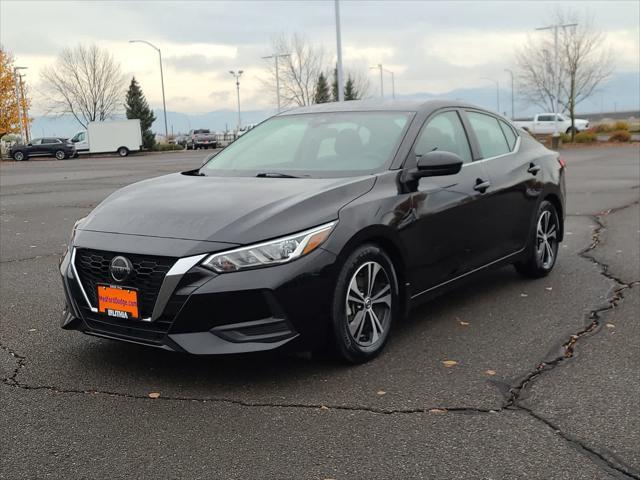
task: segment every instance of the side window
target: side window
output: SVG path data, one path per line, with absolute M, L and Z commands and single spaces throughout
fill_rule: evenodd
M 554 121 L 554 119 L 552 115 L 539 115 L 537 118 L 538 121 L 543 122 L 550 122 Z
M 415 151 L 416 155 L 423 155 L 431 151 L 436 150 L 445 151 L 457 154 L 465 163 L 470 163 L 472 159 L 471 151 L 465 130 L 457 112 L 453 111 L 448 111 L 437 115 L 426 124 L 419 136 L 415 146 Z
M 40 145 L 42 143 L 42 139 L 38 138 L 39 139 L 32 139 L 30 143 L 33 145 Z
M 500 120 L 499 122 L 507 141 L 510 151 L 514 150 L 517 139 L 517 137 L 514 132 L 512 128 L 504 121 Z
M 476 112 L 467 112 L 468 119 L 476 135 L 482 154 L 482 158 L 489 158 L 505 154 L 511 152 L 497 119 L 489 115 Z

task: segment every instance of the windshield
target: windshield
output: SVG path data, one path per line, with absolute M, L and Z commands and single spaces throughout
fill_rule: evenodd
M 412 113 L 404 112 L 339 112 L 329 113 L 290 115 L 275 117 L 252 129 L 218 154 L 202 167 L 200 173 L 207 175 L 252 176 L 263 174 L 278 174 L 309 177 L 348 176 L 377 172 L 389 164 L 397 149 Z

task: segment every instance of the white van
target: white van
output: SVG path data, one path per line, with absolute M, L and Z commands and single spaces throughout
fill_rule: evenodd
M 142 133 L 139 119 L 96 122 L 89 123 L 87 130 L 78 131 L 70 140 L 75 144 L 77 154 L 88 153 L 117 153 L 120 157 L 125 157 L 131 152 L 135 152 L 141 150 L 142 146 Z

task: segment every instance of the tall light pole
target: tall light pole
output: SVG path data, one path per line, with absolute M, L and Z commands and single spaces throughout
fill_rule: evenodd
M 392 99 L 396 100 L 395 99 L 395 79 L 394 72 L 390 70 L 384 69 L 383 68 L 384 72 L 391 74 L 392 92 Z
M 163 108 L 164 119 L 165 131 L 165 138 L 169 137 L 168 136 L 168 129 L 166 109 L 165 96 L 162 61 L 161 50 L 157 47 L 151 43 L 145 40 L 129 40 L 129 43 L 144 43 L 148 45 L 157 51 L 159 56 L 160 71 L 162 92 Z
M 496 96 L 497 106 L 497 112 L 500 113 L 500 104 L 499 85 L 499 81 L 488 77 L 481 77 L 481 79 L 490 81 L 495 83 L 496 85 L 496 92 L 497 98 Z
M 27 67 L 14 67 L 13 71 L 14 79 L 14 86 L 15 90 L 17 111 L 19 119 L 20 131 L 20 135 L 24 141 L 26 134 L 23 138 L 24 125 L 23 124 L 23 116 L 21 112 L 21 106 L 19 88 L 19 78 L 20 74 L 17 71 L 27 69 Z
M 19 74 L 19 83 L 22 106 L 22 115 L 25 133 L 27 143 L 30 141 L 30 133 L 28 115 L 28 107 L 25 96 L 24 91 L 24 87 L 22 79 L 26 75 Z
M 338 101 L 343 103 L 344 99 L 344 85 L 343 76 L 342 55 L 341 34 L 340 15 L 339 4 L 339 0 L 335 0 L 335 15 L 336 31 L 337 53 L 337 79 Z
M 281 110 L 280 92 L 279 75 L 278 59 L 283 58 L 290 57 L 292 54 L 277 54 L 275 53 L 269 56 L 262 57 L 262 59 L 269 59 L 273 58 L 275 61 L 275 70 L 276 82 L 277 104 L 277 112 L 279 113 Z
M 369 68 L 372 69 L 377 69 L 379 70 L 380 78 L 380 90 L 381 98 L 384 98 L 383 76 L 383 72 L 384 70 L 382 64 L 378 64 L 377 66 L 373 66 Z
M 239 132 L 241 125 L 241 119 L 240 96 L 240 84 L 239 80 L 242 74 L 243 74 L 243 70 L 238 70 L 237 72 L 233 71 L 229 71 L 230 74 L 234 76 L 236 80 L 237 94 L 238 117 L 237 132 Z
M 510 69 L 505 69 L 505 71 L 509 73 L 511 78 L 511 120 L 515 120 L 514 98 L 514 74 L 512 70 Z
M 574 27 L 578 25 L 576 22 L 571 24 L 558 24 L 541 27 L 534 29 L 539 31 L 544 30 L 553 30 L 554 38 L 554 66 L 553 70 L 554 94 L 554 137 L 559 135 L 557 118 L 559 107 L 560 79 L 559 72 L 559 60 L 558 37 L 558 33 L 560 28 Z

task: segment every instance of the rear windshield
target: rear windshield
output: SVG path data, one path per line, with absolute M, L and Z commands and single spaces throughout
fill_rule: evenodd
M 193 131 L 195 132 L 193 133 L 197 134 L 209 134 L 210 132 L 210 130 L 206 129 L 201 129 Z
M 250 176 L 262 173 L 281 173 L 289 175 L 309 177 L 349 176 L 376 172 L 388 167 L 396 151 L 413 114 L 409 112 L 375 112 L 345 112 L 289 115 L 273 118 L 252 129 L 210 160 L 200 171 L 206 175 L 225 175 Z

